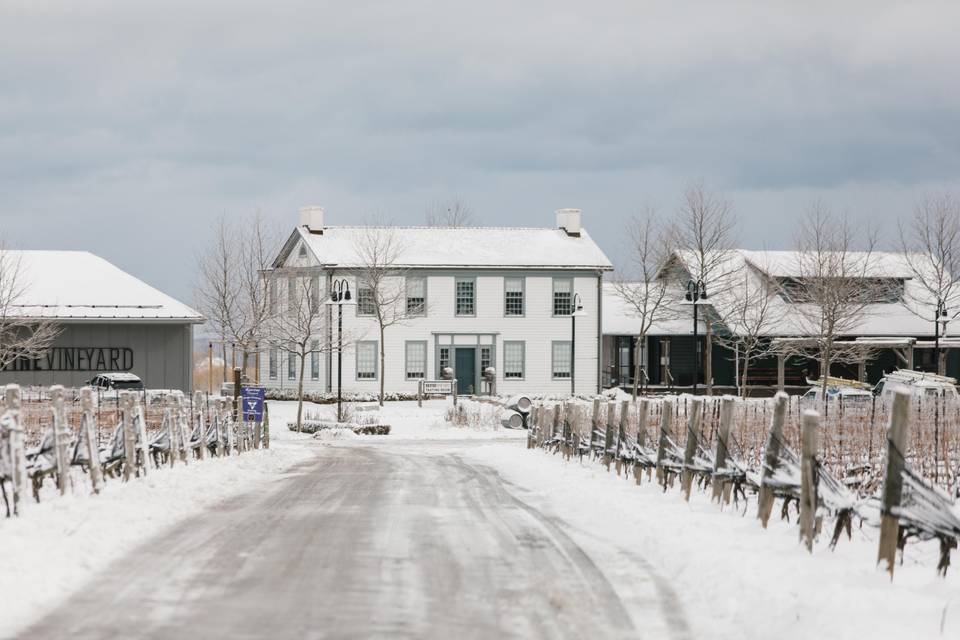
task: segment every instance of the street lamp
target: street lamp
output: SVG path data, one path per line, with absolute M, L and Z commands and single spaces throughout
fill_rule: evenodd
M 938 298 L 937 303 L 935 321 L 935 361 L 936 373 L 940 375 L 940 363 L 941 357 L 939 344 L 941 333 L 941 322 L 942 324 L 942 333 L 945 337 L 947 324 L 949 320 L 947 308 L 944 300 Z
M 337 344 L 338 360 L 337 420 L 338 424 L 342 419 L 342 314 L 343 305 L 352 305 L 353 303 L 349 284 L 346 279 L 336 279 L 331 284 L 330 299 L 325 303 L 328 305 L 337 305 L 338 309 L 338 340 Z
M 699 279 L 695 281 L 691 279 L 687 284 L 685 298 L 687 302 L 693 304 L 693 333 L 695 348 L 695 368 L 693 382 L 693 394 L 696 395 L 698 391 L 698 384 L 700 372 L 701 358 L 698 330 L 698 310 L 697 306 L 701 300 L 707 300 L 708 297 L 704 281 Z
M 570 366 L 571 380 L 571 395 L 576 396 L 575 367 L 575 353 L 576 331 L 576 317 L 584 315 L 583 310 L 582 299 L 580 295 L 575 293 L 571 301 L 570 314 L 572 323 L 571 346 L 571 362 Z

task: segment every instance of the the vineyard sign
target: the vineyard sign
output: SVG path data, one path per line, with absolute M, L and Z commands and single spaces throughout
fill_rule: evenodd
M 38 358 L 20 358 L 11 362 L 5 370 L 12 371 L 43 371 L 66 372 L 102 372 L 129 371 L 134 367 L 133 349 L 124 347 L 53 347 L 45 355 Z

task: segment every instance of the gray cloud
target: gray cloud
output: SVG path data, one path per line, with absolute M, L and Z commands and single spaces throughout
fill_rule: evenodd
M 747 246 L 787 246 L 795 217 L 817 196 L 840 210 L 890 226 L 926 190 L 960 187 L 960 85 L 952 81 L 960 47 L 953 32 L 960 10 L 954 3 L 816 2 L 786 7 L 779 3 L 661 2 L 529 3 L 369 2 L 186 3 L 179 0 L 155 4 L 112 2 L 61 3 L 7 2 L 0 10 L 0 231 L 20 247 L 90 248 L 179 297 L 191 299 L 192 260 L 217 215 L 263 210 L 288 226 L 301 203 L 324 204 L 332 223 L 349 223 L 375 211 L 405 223 L 420 223 L 426 203 L 457 194 L 492 224 L 550 224 L 554 207 L 581 206 L 593 235 L 616 257 L 622 222 L 648 202 L 672 213 L 685 183 L 700 178 L 735 201 Z

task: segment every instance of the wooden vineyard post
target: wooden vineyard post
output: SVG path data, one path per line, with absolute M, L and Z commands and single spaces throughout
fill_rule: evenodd
M 213 420 L 214 429 L 216 441 L 215 448 L 217 457 L 224 457 L 224 437 L 222 421 L 223 405 L 223 400 L 217 399 L 214 403 L 212 420 Z
M 613 457 L 613 452 L 612 452 L 614 440 L 614 431 L 616 423 L 616 403 L 611 401 L 607 405 L 607 418 L 604 433 L 604 449 L 603 462 L 609 472 Z
M 166 427 L 168 438 L 168 463 L 171 468 L 174 468 L 177 452 L 177 443 L 174 413 L 174 400 L 171 394 L 164 398 L 164 424 Z
M 260 449 L 262 441 L 262 420 L 254 422 L 253 437 L 253 449 Z
M 638 405 L 638 423 L 636 437 L 636 443 L 638 448 L 643 448 L 646 444 L 646 436 L 649 406 L 648 400 L 644 398 L 639 400 Z M 638 460 L 634 465 L 634 477 L 637 485 L 641 484 L 643 468 L 639 464 Z
M 263 414 L 263 438 L 262 443 L 264 449 L 269 449 L 270 441 L 270 431 L 268 405 L 265 401 L 264 403 Z
M 197 455 L 199 460 L 204 460 L 207 447 L 207 431 L 204 418 L 204 405 L 202 392 L 198 391 L 194 393 L 193 412 L 193 417 L 196 421 L 196 430 L 199 435 L 199 443 Z
M 595 398 L 593 402 L 592 417 L 589 427 L 590 431 L 588 441 L 587 439 L 588 451 L 592 453 L 593 451 L 596 432 L 600 430 L 601 410 L 601 398 Z
M 538 426 L 536 444 L 538 447 L 543 445 L 546 437 L 547 422 L 546 418 L 547 414 L 546 406 L 541 404 L 538 408 L 538 418 L 537 422 Z
M 563 457 L 568 460 L 572 457 L 572 442 L 573 438 L 571 420 L 571 415 L 573 412 L 573 405 L 564 405 L 563 414 L 562 430 L 563 444 Z
M 136 446 L 139 453 L 139 458 L 141 463 L 138 469 L 138 476 L 141 471 L 144 477 L 147 475 L 149 464 L 149 444 L 146 431 L 145 407 L 140 403 L 140 396 L 134 394 L 132 398 L 134 410 L 134 415 L 136 431 Z
M 672 419 L 673 404 L 667 401 L 662 404 L 662 409 L 660 431 L 656 462 L 657 482 L 666 488 L 666 475 L 662 464 L 665 457 Z
M 123 391 L 120 396 L 121 417 L 124 448 L 124 458 L 123 475 L 124 481 L 128 481 L 133 477 L 136 466 L 136 436 L 134 423 L 133 406 L 133 394 L 128 391 Z
M 721 399 L 720 416 L 720 422 L 717 441 L 717 452 L 714 464 L 714 477 L 712 483 L 712 499 L 724 504 L 729 503 L 729 491 L 725 490 L 728 484 L 721 478 L 717 477 L 718 473 L 726 468 L 729 454 L 728 446 L 730 430 L 732 425 L 735 402 L 734 398 L 728 396 Z
M 21 390 L 18 384 L 8 384 L 5 391 L 6 414 L 9 420 L 7 427 L 9 431 L 8 444 L 12 478 L 13 508 L 13 513 L 21 516 L 23 508 L 27 503 L 28 487 L 28 474 L 27 474 L 22 421 L 22 407 Z
M 810 553 L 813 549 L 814 537 L 816 533 L 816 514 L 818 501 L 817 488 L 817 436 L 819 416 L 816 412 L 807 410 L 802 414 L 801 455 L 801 487 L 799 523 L 800 527 L 800 538 Z
M 81 407 L 82 411 L 80 429 L 81 445 L 85 446 L 88 457 L 88 466 L 92 489 L 93 493 L 99 493 L 102 483 L 102 474 L 99 449 L 97 439 L 97 425 L 93 408 L 93 389 L 86 387 L 81 390 Z
M 70 463 L 68 452 L 70 448 L 70 434 L 66 422 L 66 416 L 64 404 L 64 388 L 58 384 L 50 388 L 52 402 L 53 420 L 53 434 L 57 481 L 56 482 L 60 495 L 66 495 L 69 477 Z
M 177 453 L 185 465 L 189 463 L 190 441 L 187 430 L 187 422 L 184 416 L 184 402 L 183 393 L 179 391 L 174 395 L 174 409 L 176 417 L 176 423 L 178 438 L 178 449 Z
M 682 478 L 681 487 L 683 491 L 685 500 L 689 501 L 692 488 L 694 474 L 692 469 L 698 445 L 702 414 L 702 400 L 699 398 L 693 398 L 691 405 L 691 409 L 688 416 L 687 435 L 684 457 L 684 466 L 682 474 Z
M 783 392 L 778 392 L 774 398 L 774 410 L 769 434 L 766 446 L 763 464 L 761 470 L 761 478 L 758 502 L 758 517 L 761 521 L 763 528 L 767 527 L 775 499 L 774 489 L 768 485 L 768 481 L 778 464 L 781 450 L 782 436 L 788 401 L 788 396 Z
M 553 440 L 560 431 L 561 427 L 561 404 L 554 404 L 553 419 L 551 427 L 550 439 Z
M 893 512 L 899 507 L 902 497 L 903 481 L 902 477 L 906 462 L 904 458 L 907 437 L 910 403 L 910 395 L 908 391 L 896 390 L 894 394 L 887 437 L 888 443 L 887 464 L 882 493 L 882 510 L 878 556 L 878 564 L 885 563 L 892 580 L 900 534 L 899 517 Z
M 616 469 L 618 476 L 621 474 L 624 449 L 627 441 L 627 432 L 629 421 L 630 402 L 626 400 L 621 402 L 621 408 L 620 412 L 616 446 Z

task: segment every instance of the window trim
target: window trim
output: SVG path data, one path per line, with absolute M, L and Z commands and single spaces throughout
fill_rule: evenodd
M 379 346 L 377 340 L 356 341 L 355 358 L 355 380 L 359 382 L 379 381 Z M 366 346 L 372 344 L 374 351 L 374 374 L 372 378 L 366 377 L 360 377 L 359 360 L 361 346 Z
M 269 350 L 268 359 L 268 380 L 279 380 L 279 350 L 275 347 Z
M 356 315 L 359 317 L 372 317 L 376 315 L 376 305 L 373 301 L 373 288 L 368 286 L 357 283 L 356 292 L 357 299 L 356 310 Z M 363 306 L 361 302 L 361 291 L 366 290 L 370 292 L 371 300 L 371 305 L 372 307 L 369 313 L 362 312 Z
M 570 288 L 569 292 L 570 298 L 570 307 L 572 307 L 575 294 L 574 286 L 575 282 L 573 277 L 567 276 L 562 277 L 556 276 L 552 278 L 551 303 L 551 312 L 553 317 L 560 318 L 570 317 L 571 313 L 561 314 L 556 313 L 556 300 L 557 290 L 556 286 L 557 282 L 561 281 L 570 282 Z
M 287 356 L 287 377 L 288 381 L 297 381 L 297 359 L 298 355 L 296 352 L 297 346 L 295 343 L 291 343 L 288 347 Z
M 525 349 L 526 341 L 522 340 L 503 340 L 503 369 L 501 377 L 505 381 L 522 381 L 526 379 L 526 351 Z M 507 376 L 507 370 L 506 366 L 508 362 L 507 353 L 507 345 L 519 345 L 520 349 L 520 377 Z
M 572 341 L 568 340 L 563 341 L 551 341 L 551 378 L 555 381 L 570 381 L 573 376 L 573 354 Z M 556 352 L 555 350 L 557 345 L 565 345 L 569 348 L 570 354 L 570 365 L 567 376 L 556 376 Z
M 455 276 L 454 303 L 454 313 L 455 317 L 477 317 L 477 280 L 476 276 Z M 462 282 L 472 282 L 472 313 L 458 313 L 458 308 L 459 296 L 457 288 L 458 284 Z
M 424 340 L 409 340 L 404 342 L 404 381 L 416 381 L 426 379 L 428 370 L 428 341 Z M 422 377 L 410 377 L 409 364 L 410 361 L 408 348 L 412 345 L 422 345 L 423 351 L 423 366 Z
M 428 277 L 424 275 L 408 275 L 405 279 L 405 299 L 404 304 L 405 314 L 409 317 L 427 317 L 428 287 Z M 409 284 L 411 279 L 420 280 L 423 282 L 423 303 L 419 313 L 411 313 L 409 309 Z
M 437 345 L 435 355 L 435 375 L 438 380 L 443 379 L 443 366 L 442 353 L 445 348 L 447 351 L 447 366 L 452 367 L 453 355 L 453 344 L 449 345 Z
M 311 350 L 310 354 L 311 358 L 310 367 L 310 381 L 319 381 L 320 377 L 320 360 L 319 353 L 320 343 L 319 339 L 311 339 Z
M 503 281 L 503 313 L 504 317 L 517 318 L 526 316 L 526 276 L 521 275 L 519 276 L 504 276 Z M 521 312 L 518 314 L 514 314 L 508 313 L 507 296 L 507 280 L 519 280 L 521 285 L 520 289 L 521 297 Z

